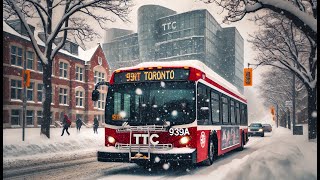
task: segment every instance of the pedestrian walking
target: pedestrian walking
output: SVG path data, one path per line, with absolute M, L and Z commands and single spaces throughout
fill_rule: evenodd
M 79 133 L 81 128 L 81 127 L 83 123 L 82 122 L 82 121 L 79 117 L 76 122 L 77 130 Z
M 64 115 L 63 124 L 63 128 L 61 136 L 63 136 L 64 132 L 65 130 L 69 136 L 70 134 L 68 131 L 69 126 L 70 128 L 71 122 L 67 115 Z
M 94 120 L 93 129 L 94 129 L 94 133 L 97 133 L 98 134 L 97 128 L 98 130 L 99 122 L 98 120 L 95 116 Z

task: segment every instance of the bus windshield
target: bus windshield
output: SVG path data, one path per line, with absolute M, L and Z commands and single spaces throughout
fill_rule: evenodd
M 185 124 L 193 122 L 195 119 L 195 82 L 180 81 L 178 82 L 151 82 L 135 83 L 115 84 L 109 87 L 108 91 L 106 107 L 106 124 L 117 125 L 121 125 L 126 122 L 130 125 L 151 125 L 158 124 L 163 125 L 167 120 L 172 124 Z

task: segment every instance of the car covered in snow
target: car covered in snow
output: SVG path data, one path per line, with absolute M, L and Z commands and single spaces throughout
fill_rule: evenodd
M 249 127 L 248 128 L 248 135 L 250 136 L 257 135 L 263 137 L 264 137 L 264 132 L 265 132 L 263 128 L 263 125 L 260 123 L 251 123 Z
M 272 126 L 269 124 L 262 124 L 263 128 L 265 132 L 272 132 Z

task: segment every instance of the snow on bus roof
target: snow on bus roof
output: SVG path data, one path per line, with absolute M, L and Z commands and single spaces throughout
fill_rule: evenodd
M 182 67 L 186 66 L 195 68 L 202 71 L 203 72 L 205 72 L 206 76 L 218 83 L 222 85 L 238 95 L 240 95 L 240 97 L 244 98 L 244 96 L 240 93 L 236 87 L 219 75 L 207 66 L 202 62 L 198 60 L 180 60 L 178 61 L 166 61 L 160 62 L 162 61 L 144 62 L 139 64 L 135 66 L 129 67 L 125 67 L 117 69 L 118 70 L 124 70 L 137 69 L 143 67 L 159 67 L 157 66 L 166 67 Z

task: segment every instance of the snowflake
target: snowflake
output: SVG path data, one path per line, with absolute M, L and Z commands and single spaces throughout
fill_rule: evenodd
M 142 95 L 142 90 L 139 88 L 137 88 L 135 92 L 137 95 Z
M 165 86 L 165 82 L 161 81 L 160 85 L 162 85 L 160 86 L 164 88 Z
M 171 114 L 173 116 L 177 116 L 178 114 L 179 113 L 175 110 L 173 110 Z
M 150 168 L 147 170 L 151 172 L 151 168 Z
M 317 117 L 317 111 L 313 111 L 311 115 L 314 119 L 315 118 Z
M 122 118 L 126 117 L 126 112 L 124 111 L 120 111 L 119 114 Z
M 163 169 L 168 170 L 170 166 L 170 164 L 168 163 L 164 163 L 163 165 Z
M 160 158 L 157 156 L 156 158 L 155 156 L 155 161 L 156 163 L 160 162 Z

